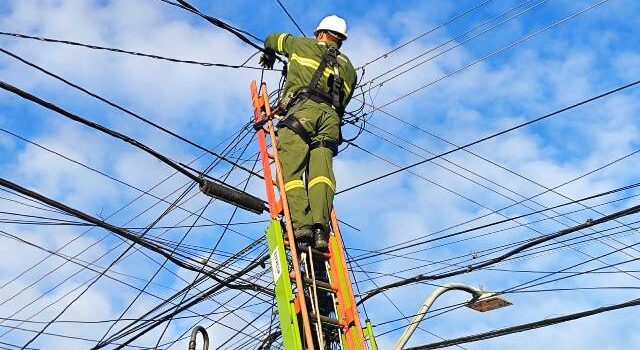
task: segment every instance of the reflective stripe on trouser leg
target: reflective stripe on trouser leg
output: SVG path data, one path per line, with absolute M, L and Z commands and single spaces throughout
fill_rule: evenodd
M 309 202 L 307 192 L 301 179 L 306 167 L 308 159 L 308 145 L 294 132 L 286 128 L 282 128 L 278 130 L 278 153 L 281 164 L 285 185 L 285 189 L 287 196 L 292 222 L 294 228 L 312 224 L 312 218 L 310 213 Z
M 326 148 L 317 148 L 310 151 L 310 164 L 308 189 L 309 201 L 313 222 L 323 224 L 326 228 L 330 219 L 330 212 L 336 187 L 335 180 L 332 168 L 332 161 L 333 155 L 331 150 Z

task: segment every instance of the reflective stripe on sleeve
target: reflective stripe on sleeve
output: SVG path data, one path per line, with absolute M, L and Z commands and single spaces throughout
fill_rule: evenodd
M 285 192 L 289 191 L 296 188 L 303 188 L 304 190 L 304 184 L 302 180 L 294 180 L 287 182 L 285 185 Z
M 282 52 L 283 50 L 283 46 L 284 40 L 288 34 L 284 33 L 282 34 L 280 34 L 277 40 L 277 51 Z
M 323 183 L 330 187 L 335 193 L 336 189 L 336 188 L 332 181 L 327 177 L 323 176 L 318 176 L 310 181 L 309 184 L 309 189 L 318 184 Z

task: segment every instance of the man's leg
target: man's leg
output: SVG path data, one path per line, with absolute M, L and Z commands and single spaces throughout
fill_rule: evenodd
M 332 167 L 333 153 L 331 149 L 324 147 L 321 147 L 310 150 L 308 191 L 310 207 L 312 218 L 315 228 L 314 233 L 316 236 L 315 240 L 317 249 L 324 250 L 328 247 L 326 241 L 329 230 L 330 213 L 332 208 L 333 199 L 336 189 L 336 183 Z M 320 140 L 337 142 L 339 135 L 340 122 L 338 117 L 333 113 L 323 113 L 319 122 L 318 133 L 313 141 Z
M 320 224 L 327 230 L 330 217 L 330 211 L 332 206 L 334 194 L 336 189 L 335 180 L 332 168 L 332 161 L 333 155 L 332 150 L 322 147 L 311 150 L 310 155 L 309 178 L 308 185 L 309 201 L 312 219 L 314 224 Z
M 299 232 L 306 227 L 310 228 L 313 222 L 311 217 L 308 196 L 302 177 L 308 163 L 308 145 L 293 131 L 285 127 L 278 129 L 278 153 L 281 164 L 287 198 L 291 215 L 292 225 L 295 231 Z M 311 230 L 306 230 L 305 236 Z

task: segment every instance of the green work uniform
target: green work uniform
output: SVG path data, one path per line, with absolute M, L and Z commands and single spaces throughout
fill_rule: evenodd
M 309 225 L 320 224 L 327 229 L 330 218 L 330 212 L 336 188 L 332 165 L 333 152 L 330 148 L 320 147 L 309 150 L 309 145 L 297 134 L 289 128 L 283 127 L 278 130 L 278 149 L 292 221 L 294 229 Z M 283 94 L 285 100 L 290 99 L 297 90 L 309 85 L 329 45 L 336 47 L 333 43 L 319 41 L 311 38 L 299 37 L 284 33 L 273 33 L 266 38 L 264 46 L 288 57 L 287 78 Z M 340 115 L 331 105 L 301 98 L 300 102 L 291 107 L 287 114 L 296 118 L 308 133 L 312 142 L 321 140 L 339 142 L 340 138 Z M 356 82 L 356 71 L 347 57 L 341 53 L 337 57 L 339 75 L 344 81 L 343 87 L 344 93 L 339 110 L 343 110 L 351 98 Z M 334 72 L 332 68 L 326 67 L 320 79 L 318 89 L 326 93 L 330 92 L 327 82 Z M 307 183 L 303 182 L 303 174 L 308 170 Z

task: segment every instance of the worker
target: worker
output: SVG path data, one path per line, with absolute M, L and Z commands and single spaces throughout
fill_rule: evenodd
M 340 125 L 345 108 L 351 98 L 356 82 L 356 72 L 348 57 L 338 50 L 347 38 L 347 25 L 345 20 L 333 14 L 321 20 L 314 33 L 315 38 L 299 37 L 285 33 L 272 33 L 265 40 L 265 52 L 259 61 L 264 68 L 273 68 L 276 54 L 285 55 L 288 60 L 285 86 L 279 106 L 284 110 L 282 119 L 278 123 L 278 148 L 296 243 L 299 248 L 305 249 L 310 246 L 322 251 L 327 251 L 330 216 L 336 186 L 331 159 L 336 155 L 341 139 Z M 302 181 L 305 171 L 307 182 Z

